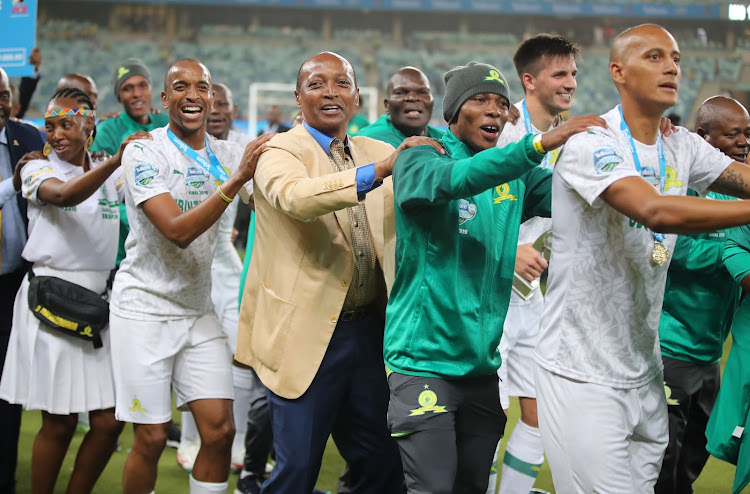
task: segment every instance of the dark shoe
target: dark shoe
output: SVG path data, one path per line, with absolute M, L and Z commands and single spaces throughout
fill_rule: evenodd
M 260 494 L 262 481 L 258 479 L 255 475 L 250 474 L 238 479 L 234 494 Z
M 167 431 L 167 439 L 166 446 L 174 448 L 178 448 L 180 444 L 181 434 L 181 429 L 174 422 L 170 422 Z

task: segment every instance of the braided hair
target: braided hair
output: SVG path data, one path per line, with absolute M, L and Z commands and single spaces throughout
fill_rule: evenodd
M 56 91 L 50 100 L 50 102 L 62 98 L 71 98 L 76 100 L 81 107 L 85 106 L 86 109 L 93 110 L 94 106 L 88 94 L 77 88 L 65 87 Z M 96 124 L 94 127 L 91 137 L 95 139 L 96 133 Z

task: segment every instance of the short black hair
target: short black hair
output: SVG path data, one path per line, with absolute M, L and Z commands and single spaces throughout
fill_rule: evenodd
M 514 64 L 520 80 L 526 72 L 536 77 L 543 67 L 543 59 L 570 56 L 577 58 L 580 56 L 580 50 L 577 44 L 560 35 L 555 35 L 543 33 L 534 36 L 522 42 L 516 51 L 513 58 Z

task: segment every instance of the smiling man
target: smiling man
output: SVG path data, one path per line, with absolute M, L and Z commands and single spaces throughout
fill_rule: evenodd
M 503 432 L 506 419 L 498 395 L 499 342 L 510 295 L 519 225 L 524 218 L 550 215 L 551 170 L 538 166 L 549 150 L 556 149 L 572 135 L 604 121 L 593 115 L 578 117 L 545 134 L 528 136 L 501 149 L 496 146 L 510 107 L 508 85 L 503 75 L 491 65 L 471 62 L 445 73 L 444 117 L 450 126 L 441 142 L 447 154 L 443 155 L 425 145 L 403 152 L 396 160 L 393 175 L 396 224 L 396 275 L 387 310 L 384 352 L 386 365 L 392 371 L 389 377 L 391 396 L 388 414 L 389 427 L 401 450 L 407 489 L 415 493 L 485 492 L 494 451 Z
M 721 153 L 700 137 L 682 128 L 662 139 L 659 133 L 663 113 L 676 103 L 681 74 L 679 48 L 671 34 L 658 25 L 648 24 L 625 30 L 613 42 L 610 54 L 610 74 L 621 97 L 621 104 L 603 116 L 608 126 L 572 137 L 556 164 L 553 182 L 553 245 L 544 314 L 535 355 L 540 431 L 557 492 L 651 493 L 658 476 L 668 438 L 667 406 L 657 332 L 668 270 L 677 236 L 669 233 L 702 233 L 750 223 L 750 201 L 716 201 L 684 196 L 689 188 L 701 193 L 708 190 L 745 198 L 750 197 L 750 168 Z
M 359 135 L 369 137 L 389 143 L 397 148 L 406 137 L 415 136 L 426 136 L 436 139 L 442 138 L 443 132 L 429 125 L 434 105 L 434 101 L 428 79 L 419 69 L 412 67 L 403 67 L 393 74 L 388 83 L 384 105 L 386 113 L 377 120 L 360 131 Z
M 389 176 L 397 153 L 411 145 L 435 142 L 423 136 L 405 140 L 395 152 L 390 145 L 369 138 L 347 136 L 347 125 L 360 104 L 354 71 L 347 59 L 326 51 L 306 60 L 299 69 L 295 96 L 305 122 L 271 140 L 261 158 L 255 179 L 256 235 L 242 300 L 236 359 L 252 366 L 269 390 L 268 397 L 277 463 L 270 478 L 263 486 L 263 493 L 310 493 L 314 488 L 326 443 L 330 435 L 350 467 L 352 491 L 366 493 L 399 493 L 402 481 L 398 450 L 385 429 L 388 394 L 382 359 L 383 320 L 386 291 L 385 246 L 394 239 L 383 226 L 392 212 L 390 178 L 379 188 L 380 181 Z
M 124 138 L 137 131 L 149 131 L 167 125 L 169 117 L 165 114 L 151 114 L 152 88 L 149 70 L 141 60 L 131 58 L 124 61 L 116 67 L 113 79 L 114 93 L 123 110 L 119 116 L 105 120 L 97 126 L 97 134 L 91 151 L 103 151 L 110 156 L 115 154 Z
M 501 403 L 505 409 L 509 409 L 509 396 L 518 397 L 521 411 L 521 416 L 508 441 L 502 463 L 502 473 L 499 494 L 525 493 L 531 490 L 544 460 L 544 455 L 538 424 L 533 369 L 534 351 L 539 332 L 540 319 L 544 306 L 544 296 L 538 287 L 525 299 L 512 292 L 500 346 L 502 365 L 499 370 Z M 501 147 L 520 140 L 527 134 L 537 134 L 550 129 L 561 113 L 570 110 L 574 93 L 577 87 L 577 71 L 576 58 L 581 54 L 576 44 L 560 35 L 539 34 L 522 42 L 513 57 L 515 67 L 524 91 L 524 98 L 515 104 L 521 117 L 514 125 L 506 125 L 497 144 Z M 515 272 L 530 282 L 538 278 L 547 267 L 547 262 L 533 246 L 534 242 L 552 226 L 550 218 L 532 217 L 520 226 Z M 542 164 L 546 168 L 553 169 L 560 150 L 555 150 L 547 154 Z M 494 492 L 494 474 L 490 481 L 490 492 Z
M 190 494 L 226 493 L 230 454 L 233 436 L 231 356 L 211 301 L 211 268 L 220 216 L 253 176 L 257 159 L 270 135 L 256 139 L 245 151 L 235 143 L 207 138 L 206 126 L 213 101 L 212 77 L 204 65 L 192 58 L 176 62 L 166 73 L 162 101 L 169 114 L 169 127 L 152 131 L 152 140 L 135 141 L 127 147 L 123 157 L 123 175 L 126 186 L 126 204 L 131 223 L 125 257 L 115 278 L 112 295 L 110 321 L 116 394 L 116 418 L 134 423 L 134 443 L 125 465 L 123 476 L 123 493 L 144 494 L 154 490 L 158 460 L 166 444 L 168 424 L 172 415 L 170 389 L 174 392 L 177 406 L 192 412 L 202 440 L 190 479 Z

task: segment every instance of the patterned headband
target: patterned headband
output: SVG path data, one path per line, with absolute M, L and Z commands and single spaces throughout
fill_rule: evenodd
M 88 109 L 79 109 L 63 108 L 45 112 L 45 118 L 51 118 L 61 116 L 90 116 L 95 118 L 95 114 L 94 110 Z

